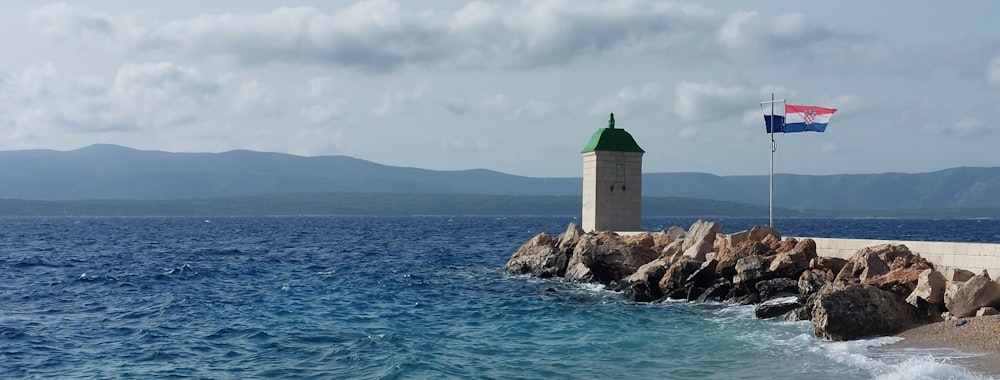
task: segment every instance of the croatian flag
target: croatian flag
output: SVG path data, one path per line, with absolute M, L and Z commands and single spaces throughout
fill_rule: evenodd
M 824 132 L 832 116 L 838 109 L 810 106 L 785 104 L 785 116 L 777 115 L 764 115 L 767 133 L 771 133 L 771 126 L 773 121 L 774 133 L 786 133 L 812 131 L 819 132 Z

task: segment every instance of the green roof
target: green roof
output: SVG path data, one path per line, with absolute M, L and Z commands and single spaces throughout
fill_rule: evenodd
M 582 153 L 597 151 L 611 151 L 644 153 L 631 135 L 623 129 L 614 128 L 614 119 L 612 114 L 610 118 L 608 127 L 597 130 L 592 136 L 588 143 L 581 152 Z

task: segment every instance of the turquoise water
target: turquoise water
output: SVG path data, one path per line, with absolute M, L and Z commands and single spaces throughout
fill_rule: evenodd
M 885 378 L 974 378 L 978 376 L 952 363 L 962 354 L 945 350 L 884 350 L 895 338 L 833 343 L 814 338 L 810 323 L 753 319 L 752 307 L 690 303 L 637 304 L 599 286 L 504 275 L 501 267 L 520 244 L 539 232 L 561 233 L 569 220 L 557 218 L 316 217 L 312 218 L 0 218 L 0 377 L 9 378 L 451 378 L 719 378 Z M 969 239 L 988 241 L 997 233 L 998 222 L 898 221 L 876 233 L 922 234 L 972 223 L 980 232 Z M 789 220 L 786 234 L 832 236 L 831 230 L 843 231 L 843 221 Z M 726 220 L 722 225 L 729 233 L 759 223 L 755 220 Z M 665 225 L 690 225 L 690 220 L 647 220 L 650 229 Z

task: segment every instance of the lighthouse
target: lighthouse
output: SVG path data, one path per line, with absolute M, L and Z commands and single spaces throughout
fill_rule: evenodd
M 642 161 L 643 151 L 628 132 L 615 126 L 615 122 L 613 112 L 609 118 L 607 127 L 596 131 L 582 151 L 583 167 L 582 228 L 586 231 L 639 231 L 641 227 Z

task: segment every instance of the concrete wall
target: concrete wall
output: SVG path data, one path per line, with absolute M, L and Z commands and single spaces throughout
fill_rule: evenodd
M 848 258 L 861 248 L 885 243 L 902 244 L 908 247 L 910 251 L 919 255 L 934 264 L 936 269 L 943 271 L 949 268 L 959 268 L 969 270 L 978 275 L 984 269 L 988 271 L 991 278 L 996 279 L 1000 274 L 1000 244 L 910 241 L 828 238 L 812 238 L 817 243 L 817 255 Z
M 641 225 L 642 163 L 642 153 L 629 152 L 595 151 L 583 154 L 583 177 L 582 228 L 586 231 L 610 230 L 615 231 L 638 231 Z

